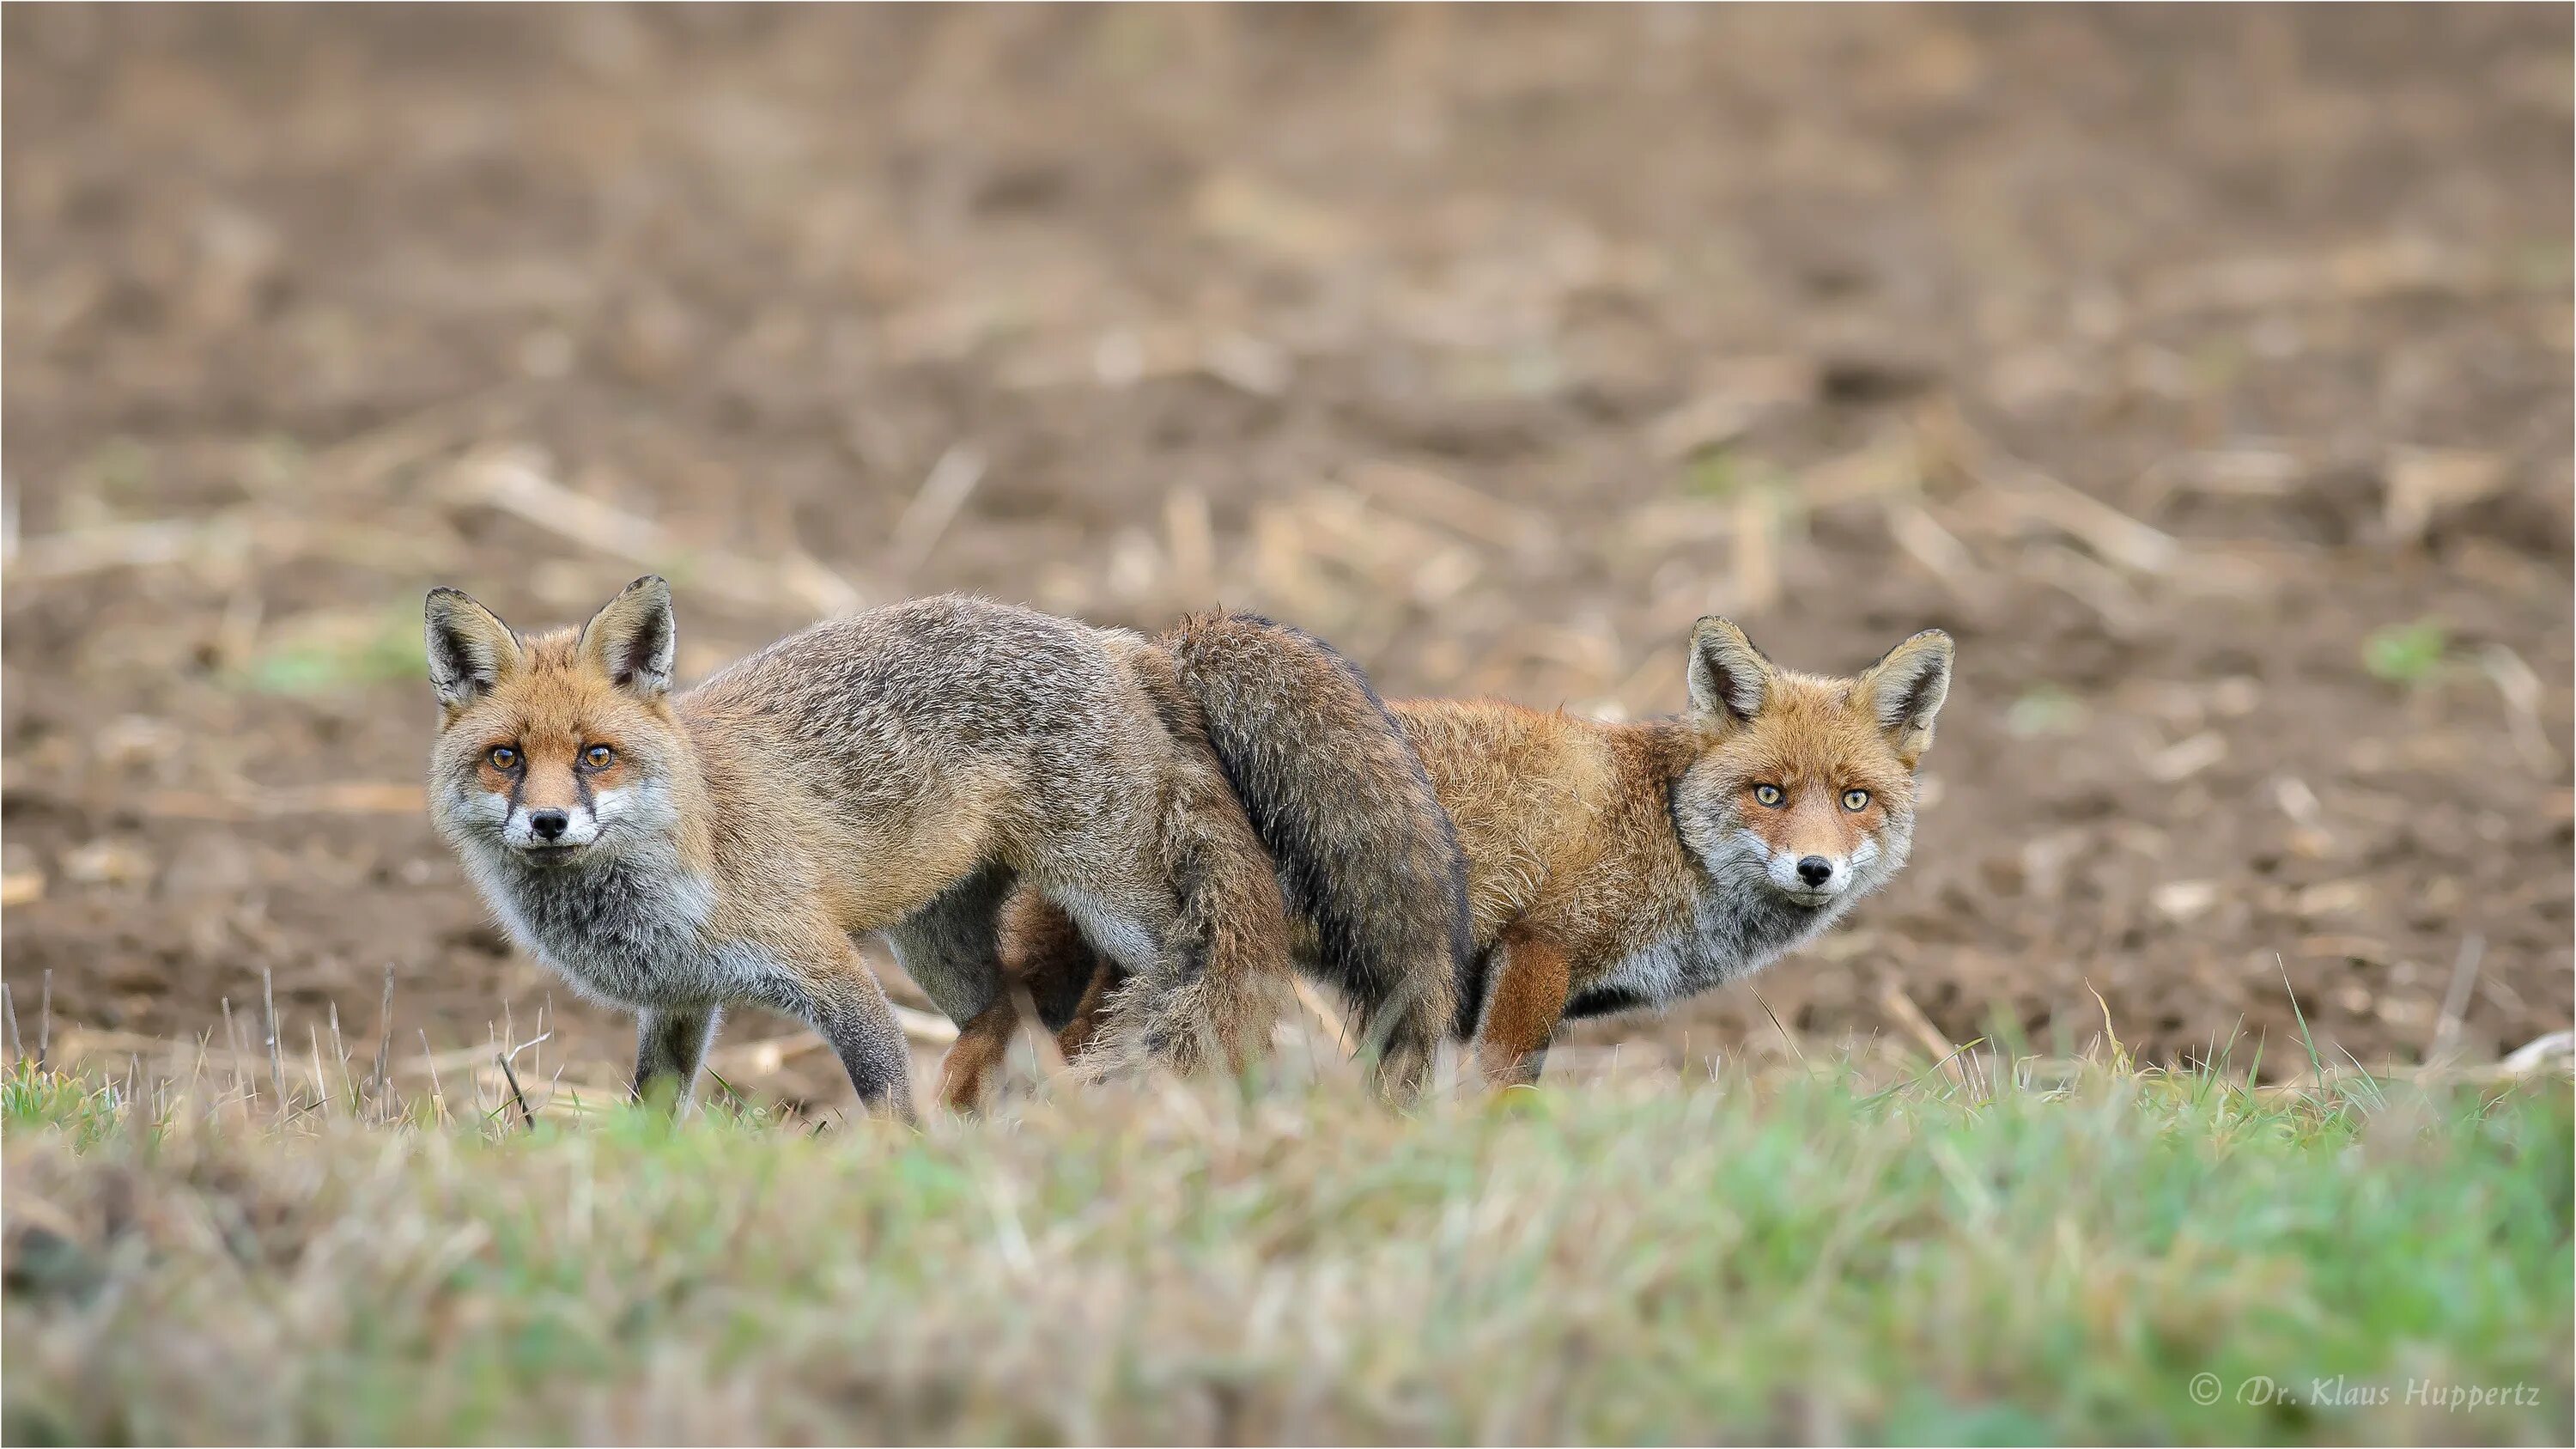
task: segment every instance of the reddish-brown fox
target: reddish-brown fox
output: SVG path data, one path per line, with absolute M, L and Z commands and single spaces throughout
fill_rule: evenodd
M 1535 1082 L 1561 1020 L 1664 1005 L 1754 972 L 1808 941 L 1904 865 L 1914 830 L 1915 776 L 1952 678 L 1953 642 L 1938 630 L 1912 635 L 1855 678 L 1816 677 L 1775 667 L 1731 621 L 1709 617 L 1695 626 L 1688 665 L 1689 709 L 1678 717 L 1614 724 L 1487 701 L 1405 700 L 1391 706 L 1449 815 L 1466 858 L 1473 941 L 1457 991 L 1456 1033 L 1473 1041 L 1486 1076 L 1497 1085 Z M 1043 903 L 1013 902 L 1004 953 L 1012 969 L 1058 993 L 1092 978 L 1095 960 L 1048 922 Z

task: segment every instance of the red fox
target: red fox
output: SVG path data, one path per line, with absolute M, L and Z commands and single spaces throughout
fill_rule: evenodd
M 1395 809 L 1352 822 L 1349 838 L 1287 839 L 1275 861 L 1246 810 L 1282 811 L 1258 759 L 1228 757 L 1227 745 L 1253 727 L 1227 691 L 1187 692 L 1175 654 L 1138 636 L 973 598 L 926 599 L 815 625 L 673 695 L 676 625 L 666 582 L 640 578 L 580 628 L 523 638 L 462 592 L 434 589 L 425 603 L 428 668 L 443 712 L 431 760 L 430 814 L 515 939 L 589 995 L 638 1012 L 637 1094 L 671 1084 L 684 1104 L 723 1009 L 756 1004 L 808 1022 L 832 1044 L 863 1101 L 911 1119 L 907 1052 L 882 991 L 851 938 L 878 932 L 941 1011 L 968 1025 L 1005 998 L 996 942 L 998 908 L 1016 884 L 1065 914 L 1084 950 L 1167 989 L 1133 1019 L 1147 1048 L 1184 1067 L 1210 1036 L 1230 1054 L 1265 1035 L 1258 994 L 1288 970 L 1283 876 L 1299 883 L 1301 905 L 1353 922 L 1358 955 L 1405 979 L 1442 975 L 1456 958 L 1447 932 L 1432 943 L 1440 962 L 1415 963 L 1425 921 L 1445 927 L 1464 916 L 1455 879 L 1428 878 L 1414 915 L 1371 909 L 1385 887 L 1349 876 L 1349 861 L 1413 847 L 1365 833 L 1428 828 Z M 1344 687 L 1275 704 L 1294 747 L 1358 759 L 1402 747 L 1390 721 Z
M 1948 691 L 1955 649 L 1939 630 L 1912 635 L 1855 679 L 1823 678 L 1776 668 L 1731 621 L 1707 617 L 1694 628 L 1687 673 L 1690 707 L 1681 717 L 1613 724 L 1486 701 L 1398 701 L 1392 708 L 1448 813 L 1466 857 L 1473 937 L 1454 1024 L 1496 1086 L 1536 1082 L 1560 1020 L 1665 1004 L 1754 972 L 1815 936 L 1904 865 L 1913 835 L 1915 774 Z M 1043 902 L 1013 901 L 1004 952 L 1012 970 L 1056 993 L 1114 971 L 1054 928 Z

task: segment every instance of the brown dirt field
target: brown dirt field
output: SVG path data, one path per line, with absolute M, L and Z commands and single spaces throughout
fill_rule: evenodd
M 1846 670 L 1931 623 L 1961 643 L 1913 867 L 1823 947 L 1759 980 L 1763 1000 L 1801 1036 L 1916 1038 L 1905 1002 L 1956 1041 L 2007 1015 L 2042 1048 L 2089 1039 L 2106 1009 L 2129 1045 L 2174 1059 L 2238 1031 L 2295 1054 L 2289 980 L 2320 1037 L 2375 1065 L 2427 1049 L 2469 939 L 2459 1044 L 2484 1055 L 2570 1023 L 2570 20 L 2565 8 L 1180 10 L 8 9 L 5 22 L 5 970 L 24 1030 L 48 971 L 58 1029 L 193 1036 L 276 981 L 290 1044 L 335 1004 L 362 1053 L 390 965 L 405 1042 L 466 1043 L 552 999 L 579 1075 L 614 1077 L 626 1030 L 511 954 L 423 820 L 417 783 L 431 719 L 416 633 L 421 590 L 456 583 L 523 625 L 575 621 L 649 564 L 677 581 L 689 675 L 834 607 L 961 588 L 1138 626 L 1217 600 L 1278 613 L 1339 642 L 1392 693 L 1483 693 L 1582 710 L 1673 710 L 1691 619 L 1725 610 L 1787 663 Z M 1664 1017 L 1585 1030 L 1675 1060 L 1784 1044 L 1741 986 Z

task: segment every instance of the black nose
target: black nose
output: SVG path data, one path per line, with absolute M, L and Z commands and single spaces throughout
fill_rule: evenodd
M 1835 868 L 1832 862 L 1820 856 L 1803 857 L 1797 864 L 1797 873 L 1807 884 L 1820 886 L 1833 876 Z
M 562 836 L 568 827 L 569 821 L 568 814 L 560 810 L 541 810 L 530 813 L 529 823 L 532 833 L 542 840 L 553 841 Z

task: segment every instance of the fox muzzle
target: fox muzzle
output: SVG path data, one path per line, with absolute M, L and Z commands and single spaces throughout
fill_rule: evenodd
M 588 806 L 576 804 L 568 807 L 517 807 L 512 810 L 503 832 L 503 841 L 514 849 L 531 853 L 572 850 L 590 844 L 599 835 L 599 825 L 595 814 Z

